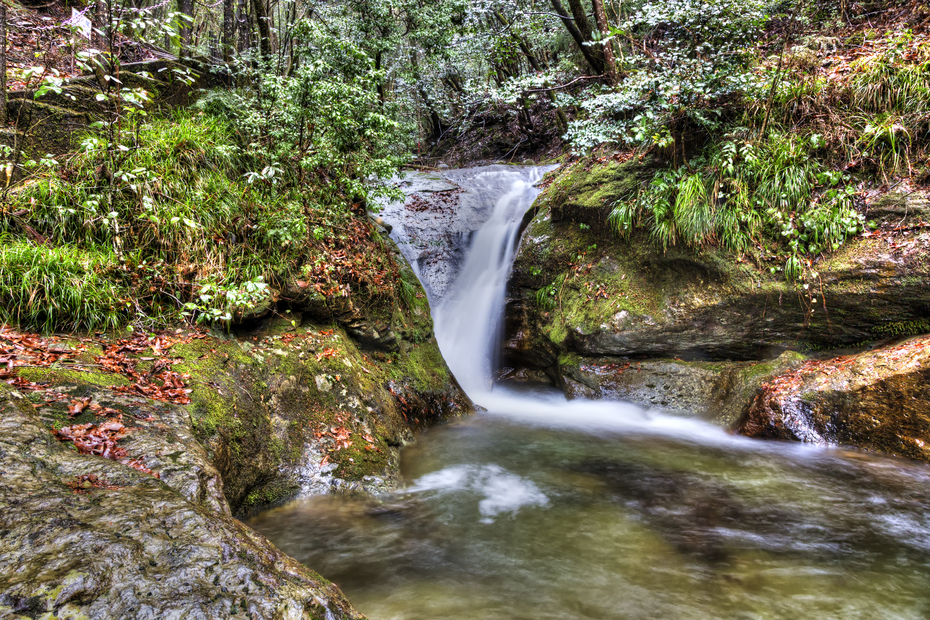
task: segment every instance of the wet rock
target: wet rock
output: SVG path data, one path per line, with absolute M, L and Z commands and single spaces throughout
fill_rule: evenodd
M 731 426 L 738 420 L 748 403 L 764 382 L 773 376 L 801 364 L 805 358 L 797 353 L 788 352 L 769 362 L 687 362 L 680 360 L 618 360 L 614 358 L 565 358 L 559 368 L 563 383 L 563 392 L 570 398 L 623 400 L 645 407 L 653 407 L 669 412 L 699 417 L 716 422 L 724 426 Z
M 223 512 L 216 512 L 152 476 L 100 457 L 77 455 L 55 439 L 24 400 L 9 399 L 0 393 L 0 541 L 0 615 L 7 617 L 78 617 L 109 618 L 146 617 L 361 618 L 334 586 L 272 546 L 268 541 Z M 77 476 L 92 474 L 107 486 L 74 491 L 67 484 Z
M 807 362 L 795 370 L 774 377 L 754 399 L 736 426 L 736 431 L 746 436 L 824 444 L 852 446 L 874 452 L 930 462 L 930 337 L 918 337 L 895 345 L 860 354 Z

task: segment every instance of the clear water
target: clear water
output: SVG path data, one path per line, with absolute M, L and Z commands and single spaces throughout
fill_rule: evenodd
M 466 375 L 469 394 L 488 411 L 425 433 L 401 455 L 405 488 L 382 501 L 334 497 L 307 498 L 258 516 L 249 523 L 285 551 L 340 585 L 354 605 L 373 620 L 484 619 L 919 619 L 930 618 L 930 469 L 921 465 L 851 452 L 743 439 L 702 422 L 620 403 L 567 401 L 541 389 L 515 393 L 499 386 L 490 391 L 487 372 L 497 319 L 493 304 L 502 298 L 513 231 L 499 230 L 476 258 L 473 250 L 480 235 L 473 234 L 448 295 L 433 300 L 441 346 L 455 373 Z M 495 178 L 502 188 L 489 212 L 533 200 L 525 172 L 515 171 L 514 184 Z M 489 265 L 483 272 L 467 277 L 472 259 Z M 484 314 L 474 309 L 475 302 L 491 304 Z M 520 182 L 520 198 L 510 192 Z

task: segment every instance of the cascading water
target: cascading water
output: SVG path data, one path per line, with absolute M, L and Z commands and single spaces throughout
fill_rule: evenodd
M 924 466 L 862 454 L 736 438 L 707 423 L 621 403 L 567 401 L 559 394 L 518 394 L 491 387 L 490 373 L 508 274 L 521 217 L 537 194 L 532 185 L 542 171 L 498 166 L 407 178 L 405 192 L 432 196 L 430 209 L 415 201 L 385 206 L 384 216 L 428 292 L 443 353 L 465 390 L 489 411 L 427 432 L 402 455 L 407 487 L 380 503 L 329 497 L 303 500 L 261 515 L 251 523 L 280 547 L 339 584 L 352 602 L 371 619 L 685 619 L 878 618 L 927 619 L 930 615 L 930 471 Z
M 498 342 L 507 282 L 523 215 L 530 208 L 538 193 L 534 185 L 543 174 L 538 168 L 529 173 L 510 170 L 488 171 L 485 175 L 512 179 L 511 189 L 497 199 L 489 218 L 473 236 L 465 261 L 449 294 L 440 301 L 434 312 L 434 320 L 437 339 L 448 365 L 464 390 L 474 399 L 491 388 L 491 374 Z

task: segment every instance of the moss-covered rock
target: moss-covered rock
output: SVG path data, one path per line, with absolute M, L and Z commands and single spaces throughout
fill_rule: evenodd
M 236 512 L 248 512 L 293 496 L 302 490 L 315 492 L 354 489 L 374 491 L 391 487 L 395 479 L 399 447 L 411 439 L 418 428 L 468 411 L 470 405 L 454 384 L 433 340 L 417 343 L 404 342 L 405 353 L 365 353 L 343 328 L 277 319 L 236 337 L 195 340 L 171 350 L 184 361 L 174 367 L 192 377 L 190 415 L 198 439 L 207 447 L 211 459 L 226 480 L 225 495 Z M 426 403 L 411 414 L 408 391 Z
M 877 229 L 860 235 L 812 266 L 819 275 L 805 286 L 785 281 L 764 258 L 735 254 L 711 247 L 699 252 L 672 246 L 665 252 L 641 231 L 622 240 L 609 229 L 606 218 L 615 201 L 631 198 L 652 171 L 650 162 L 579 161 L 553 174 L 525 228 L 511 276 L 503 354 L 505 376 L 537 380 L 544 377 L 572 397 L 617 398 L 674 411 L 695 413 L 731 427 L 764 383 L 804 360 L 792 350 L 815 356 L 880 344 L 893 338 L 930 332 L 930 234 L 923 218 L 930 214 L 928 193 L 921 191 L 883 196 L 869 203 L 867 217 L 876 219 Z M 825 441 L 873 445 L 840 433 Z M 850 416 L 855 408 L 850 396 L 845 405 Z M 903 448 L 881 448 L 889 453 L 904 454 Z
M 770 273 L 769 265 L 712 248 L 699 252 L 673 247 L 664 252 L 641 233 L 625 241 L 588 223 L 590 217 L 574 213 L 586 209 L 592 219 L 601 219 L 608 204 L 595 184 L 577 180 L 578 172 L 572 169 L 552 181 L 522 239 L 511 277 L 505 359 L 511 364 L 550 369 L 558 352 L 572 352 L 586 357 L 681 358 L 693 360 L 770 360 L 786 350 L 821 351 L 875 342 L 905 328 L 918 329 L 930 310 L 930 233 L 924 228 L 885 230 L 856 238 L 816 266 L 819 277 L 807 290 Z M 610 164 L 590 175 L 627 175 L 625 181 L 613 179 L 618 195 L 636 186 L 644 164 Z

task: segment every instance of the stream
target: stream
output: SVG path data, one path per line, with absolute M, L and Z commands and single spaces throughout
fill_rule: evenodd
M 930 469 L 922 465 L 850 451 L 744 439 L 699 420 L 617 402 L 567 401 L 561 394 L 542 387 L 491 385 L 506 285 L 522 216 L 539 192 L 534 186 L 546 169 L 496 166 L 409 176 L 402 183 L 408 202 L 384 206 L 383 219 L 425 286 L 433 311 L 437 336 L 446 361 L 469 396 L 487 411 L 427 431 L 402 452 L 403 488 L 380 501 L 334 496 L 305 498 L 255 516 L 249 523 L 283 550 L 339 585 L 357 608 L 373 620 L 464 619 L 910 619 L 930 619 Z

